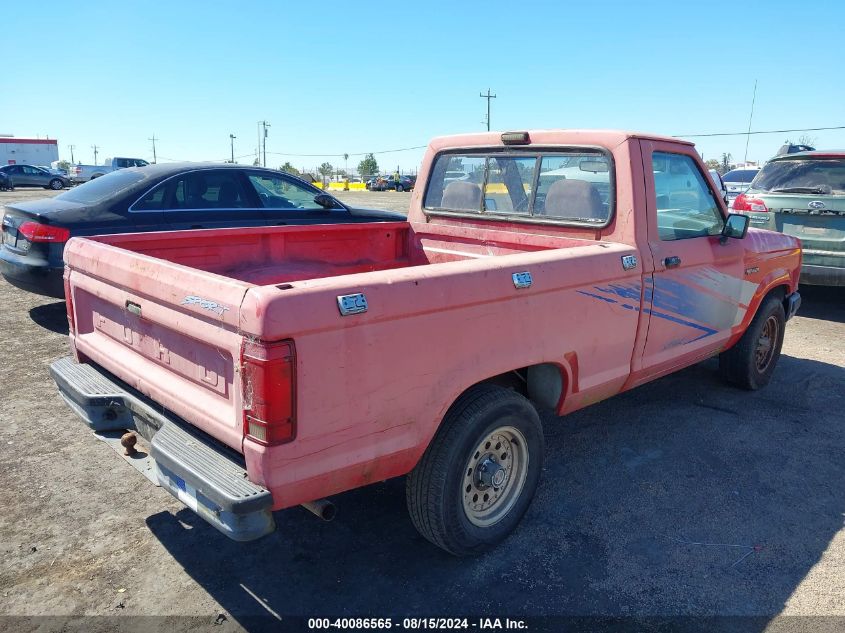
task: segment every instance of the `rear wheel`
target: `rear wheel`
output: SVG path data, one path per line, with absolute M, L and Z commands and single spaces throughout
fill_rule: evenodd
M 527 509 L 537 487 L 542 466 L 544 441 L 539 416 L 530 402 L 520 395 L 499 386 L 479 385 L 464 393 L 450 409 L 422 459 L 407 478 L 406 495 L 412 522 L 425 538 L 450 553 L 463 556 L 483 553 L 502 541 L 516 526 Z
M 778 361 L 783 343 L 785 324 L 785 315 L 783 305 L 777 297 L 771 295 L 763 302 L 748 328 L 736 345 L 719 356 L 720 373 L 728 382 L 749 390 L 756 390 L 768 384 Z
M 58 190 L 63 188 L 63 182 L 59 179 L 54 179 L 49 182 L 49 187 L 54 190 Z

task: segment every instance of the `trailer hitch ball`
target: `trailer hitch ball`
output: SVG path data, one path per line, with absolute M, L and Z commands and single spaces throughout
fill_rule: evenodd
M 122 435 L 120 441 L 121 445 L 124 447 L 126 456 L 133 456 L 137 454 L 137 450 L 135 446 L 137 442 L 137 437 L 135 433 L 130 431 Z

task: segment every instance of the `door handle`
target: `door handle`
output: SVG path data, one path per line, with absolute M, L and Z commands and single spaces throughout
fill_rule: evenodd
M 681 263 L 681 258 L 677 256 L 672 256 L 664 258 L 663 263 L 666 268 L 673 268 L 678 267 Z

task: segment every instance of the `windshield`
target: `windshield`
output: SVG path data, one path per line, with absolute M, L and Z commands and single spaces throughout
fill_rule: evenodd
M 86 204 L 94 204 L 131 189 L 136 184 L 146 179 L 147 175 L 141 172 L 132 170 L 119 170 L 87 182 L 56 196 L 56 199 Z
M 723 181 L 728 182 L 735 182 L 750 183 L 760 170 L 740 169 L 730 171 L 723 176 Z
M 845 158 L 833 158 L 829 159 L 809 159 L 777 160 L 767 163 L 752 183 L 752 190 L 776 193 L 840 194 L 845 194 Z

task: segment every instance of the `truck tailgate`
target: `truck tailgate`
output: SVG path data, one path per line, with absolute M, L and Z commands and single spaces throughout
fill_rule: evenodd
M 239 369 L 242 340 L 238 330 L 240 304 L 250 284 L 226 278 L 87 239 L 71 239 L 66 248 L 66 294 L 70 298 L 73 322 L 70 335 L 77 353 L 90 359 L 179 416 L 238 451 L 242 450 L 242 406 Z

